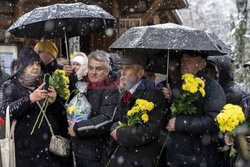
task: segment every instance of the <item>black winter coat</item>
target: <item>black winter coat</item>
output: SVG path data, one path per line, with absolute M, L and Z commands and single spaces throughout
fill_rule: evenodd
M 142 82 L 131 96 L 128 102 L 128 107 L 121 101 L 118 107 L 119 120 L 122 122 L 127 123 L 127 111 L 131 109 L 134 106 L 136 99 L 143 99 L 154 103 L 155 106 L 153 110 L 148 113 L 149 119 L 148 123 L 138 124 L 128 127 L 121 127 L 117 129 L 117 142 L 119 146 L 118 150 L 115 155 L 110 164 L 110 167 L 153 167 L 157 160 L 157 156 L 159 155 L 162 144 L 162 140 L 160 140 L 160 135 L 164 128 L 166 124 L 165 100 L 161 90 L 157 89 L 147 89 L 144 83 Z M 112 126 L 112 130 L 119 125 L 116 123 Z
M 16 159 L 17 167 L 20 166 L 32 167 L 35 166 L 43 167 L 55 165 L 60 166 L 59 162 L 58 157 L 49 152 L 48 148 L 49 146 L 49 142 L 51 138 L 51 134 L 47 123 L 44 118 L 40 129 L 36 128 L 33 134 L 31 136 L 30 134 L 40 111 L 40 109 L 36 103 L 31 103 L 29 95 L 28 89 L 22 86 L 19 81 L 15 78 L 5 81 L 1 87 L 0 96 L 0 111 L 4 116 L 8 105 L 10 109 L 11 120 L 17 120 L 15 131 L 15 139 Z M 46 114 L 52 126 L 53 130 L 56 134 L 61 134 L 61 125 L 59 124 L 60 120 L 64 118 L 64 115 L 62 115 L 62 110 L 58 104 L 57 99 L 54 104 L 49 105 L 46 111 Z M 42 101 L 40 104 L 42 105 Z
M 113 118 L 116 111 L 115 109 L 118 103 L 119 93 L 118 89 L 114 83 L 114 79 L 111 78 L 106 80 L 96 87 L 89 82 L 88 83 L 87 98 L 92 107 L 90 116 L 88 120 L 83 120 L 79 122 L 74 124 L 74 132 L 78 135 L 72 139 L 72 148 L 77 158 L 82 158 L 101 163 L 107 163 L 102 161 L 108 160 L 106 151 L 108 143 L 107 142 L 110 137 L 110 128 L 113 122 Z
M 173 166 L 177 166 L 185 164 L 190 167 L 194 167 L 199 166 L 204 163 L 209 167 L 214 167 L 218 166 L 221 159 L 220 155 L 217 150 L 219 142 L 217 136 L 219 130 L 216 124 L 215 120 L 217 115 L 226 103 L 226 100 L 224 92 L 220 85 L 214 80 L 204 75 L 204 72 L 200 72 L 195 76 L 201 77 L 205 82 L 205 90 L 206 94 L 204 98 L 198 99 L 194 104 L 197 108 L 197 113 L 190 115 L 180 115 L 176 117 L 175 127 L 175 131 L 170 133 L 170 137 L 168 140 L 166 148 L 167 150 L 167 163 Z

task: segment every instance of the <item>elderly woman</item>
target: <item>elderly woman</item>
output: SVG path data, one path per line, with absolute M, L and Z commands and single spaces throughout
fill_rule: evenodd
M 52 102 L 48 107 L 46 111 L 46 115 L 50 123 L 55 134 L 60 134 L 60 126 L 58 121 L 63 117 L 61 113 L 58 109 L 56 97 L 57 95 L 53 87 L 49 87 L 48 91 L 44 89 L 45 84 L 43 81 L 43 76 L 44 66 L 38 54 L 30 47 L 26 47 L 21 50 L 17 64 L 17 72 L 13 75 L 1 86 L 0 95 L 0 111 L 3 115 L 8 105 L 10 109 L 11 120 L 16 120 L 17 122 L 15 129 L 15 138 L 16 160 L 17 167 L 20 166 L 31 167 L 35 166 L 42 167 L 61 166 L 59 158 L 48 151 L 51 135 L 48 124 L 45 120 L 42 123 L 40 129 L 36 128 L 33 134 L 30 134 L 40 111 L 38 104 L 42 105 L 45 98 L 48 96 L 52 98 Z

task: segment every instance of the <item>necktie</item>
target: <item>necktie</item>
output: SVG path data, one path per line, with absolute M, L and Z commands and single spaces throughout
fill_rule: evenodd
M 126 91 L 123 97 L 123 102 L 124 102 L 126 106 L 128 106 L 128 102 L 131 96 L 131 93 L 128 91 Z

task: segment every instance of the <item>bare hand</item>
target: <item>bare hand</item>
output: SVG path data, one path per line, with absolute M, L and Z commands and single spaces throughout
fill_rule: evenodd
M 170 119 L 166 127 L 167 130 L 170 131 L 175 131 L 175 124 L 176 118 L 171 118 L 173 119 Z
M 55 102 L 57 95 L 56 91 L 55 91 L 54 87 L 50 86 L 49 85 L 48 92 L 49 90 L 48 95 L 48 96 L 52 98 L 52 102 L 50 102 L 51 104 Z
M 70 76 L 72 72 L 72 68 L 71 65 L 66 64 L 65 66 L 64 64 L 63 70 L 64 70 L 66 75 L 69 76 Z
M 44 85 L 45 87 L 45 81 L 43 84 L 39 86 L 36 90 L 29 95 L 30 101 L 33 103 L 40 100 L 45 99 L 48 94 L 48 91 L 43 89 Z
M 230 137 L 227 135 L 224 136 L 224 140 L 226 144 L 226 145 L 230 146 L 234 144 L 234 139 L 231 139 L 230 141 Z
M 74 128 L 74 126 L 75 122 L 68 120 L 69 125 L 68 130 L 68 134 L 70 134 L 70 136 L 75 137 L 76 135 L 73 128 Z
M 167 87 L 163 87 L 162 89 L 162 93 L 163 93 L 165 98 L 171 100 L 172 96 L 172 92 L 169 84 L 168 83 Z
M 116 142 L 117 141 L 117 137 L 116 133 L 118 128 L 120 128 L 120 126 L 119 126 L 115 128 L 110 134 L 113 138 Z

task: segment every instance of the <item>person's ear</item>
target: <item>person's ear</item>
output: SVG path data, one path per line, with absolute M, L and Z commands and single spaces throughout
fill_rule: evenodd
M 206 62 L 205 61 L 201 61 L 203 62 L 199 63 L 198 68 L 199 71 L 203 70 L 206 66 Z
M 145 70 L 144 69 L 140 69 L 138 72 L 138 78 L 142 78 L 144 76 Z
M 107 69 L 108 74 L 111 70 L 111 66 L 110 65 Z

